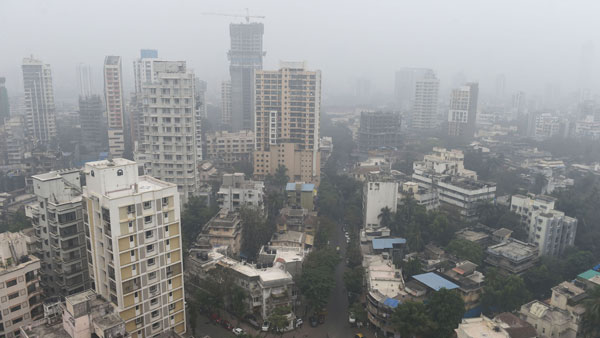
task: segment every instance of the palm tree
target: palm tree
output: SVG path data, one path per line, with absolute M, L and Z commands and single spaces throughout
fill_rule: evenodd
M 582 337 L 600 337 L 600 286 L 598 286 L 593 289 L 589 291 L 588 297 L 584 301 L 584 305 L 586 310 L 583 316 L 581 324 L 581 331 Z
M 392 213 L 390 208 L 386 206 L 387 207 L 381 208 L 381 212 L 378 216 L 379 221 L 381 226 L 388 227 L 391 225 L 392 221 Z

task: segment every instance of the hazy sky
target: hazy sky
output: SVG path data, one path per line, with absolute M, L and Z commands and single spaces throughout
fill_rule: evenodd
M 455 74 L 462 71 L 468 80 L 480 81 L 481 92 L 492 91 L 497 74 L 505 73 L 508 91 L 521 89 L 531 92 L 542 92 L 548 83 L 558 84 L 563 92 L 574 90 L 579 76 L 582 45 L 591 41 L 596 47 L 596 56 L 600 55 L 600 0 L 454 0 L 288 1 L 284 0 L 254 1 L 163 0 L 157 1 L 104 0 L 100 1 L 82 0 L 0 0 L 0 76 L 6 76 L 9 96 L 22 91 L 21 66 L 22 58 L 31 54 L 52 65 L 56 93 L 60 100 L 77 95 L 75 76 L 76 65 L 81 62 L 90 64 L 100 73 L 104 55 L 119 55 L 123 57 L 126 85 L 131 88 L 133 75 L 131 63 L 138 55 L 141 48 L 158 49 L 162 58 L 187 60 L 198 76 L 208 82 L 209 90 L 216 93 L 220 82 L 229 77 L 226 53 L 229 48 L 228 24 L 244 19 L 203 15 L 204 11 L 243 14 L 247 6 L 253 14 L 266 16 L 264 42 L 266 52 L 265 69 L 276 68 L 280 60 L 307 60 L 310 68 L 322 69 L 325 94 L 350 91 L 355 78 L 365 77 L 371 80 L 377 91 L 392 93 L 394 70 L 409 66 L 434 68 L 444 85 L 449 87 Z M 99 78 L 95 89 L 102 89 Z M 600 67 L 594 67 L 594 79 Z

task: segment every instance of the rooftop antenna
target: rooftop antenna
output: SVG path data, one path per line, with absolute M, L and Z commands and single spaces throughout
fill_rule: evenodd
M 250 18 L 260 19 L 264 19 L 266 17 L 264 16 L 254 15 L 250 15 L 249 8 L 245 8 L 246 13 L 245 15 L 237 14 L 226 13 L 206 12 L 201 14 L 204 15 L 224 16 L 233 17 L 240 17 L 245 18 L 246 22 L 246 23 L 250 23 Z

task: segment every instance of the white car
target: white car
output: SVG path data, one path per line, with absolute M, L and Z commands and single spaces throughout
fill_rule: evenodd
M 231 331 L 237 336 L 240 336 L 246 333 L 244 331 L 242 328 L 235 328 Z
M 356 323 L 356 319 L 354 315 L 354 313 L 350 313 L 349 316 L 349 322 L 350 324 L 354 324 Z
M 261 329 L 264 332 L 268 332 L 270 325 L 271 324 L 267 321 L 264 321 L 262 326 Z

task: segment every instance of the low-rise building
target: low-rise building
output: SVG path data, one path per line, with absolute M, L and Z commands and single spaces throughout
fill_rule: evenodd
M 410 197 L 414 199 L 418 205 L 424 206 L 428 210 L 433 210 L 439 208 L 439 196 L 436 191 L 421 186 L 416 182 L 404 182 L 401 186 L 401 191 L 399 192 L 398 199 L 399 197 L 398 203 L 399 205 L 403 203 L 404 198 Z
M 395 308 L 404 301 L 410 299 L 408 293 L 404 291 L 405 286 L 401 270 L 396 268 L 391 260 L 385 258 L 381 255 L 364 255 L 363 265 L 366 269 L 367 295 L 367 317 L 369 322 L 387 335 L 396 333 L 391 324 L 391 316 Z
M 314 211 L 314 199 L 316 195 L 316 190 L 314 184 L 301 183 L 287 183 L 285 190 L 287 197 L 287 204 L 292 207 L 305 209 L 309 211 Z
M 4 232 L 0 234 L 0 314 L 0 335 L 10 338 L 20 336 L 19 328 L 41 318 L 43 314 L 40 280 L 40 274 L 41 264 L 39 259 L 28 252 L 28 247 L 32 239 L 21 232 L 17 233 Z
M 283 247 L 300 248 L 304 248 L 305 244 L 306 234 L 302 232 L 296 231 L 282 231 L 278 232 L 274 232 L 272 236 L 269 245 L 273 247 Z
M 586 308 L 582 303 L 586 296 L 585 290 L 570 282 L 563 282 L 552 288 L 552 296 L 549 303 L 547 303 L 535 300 L 523 305 L 520 310 L 520 315 L 522 319 L 533 325 L 540 336 L 545 337 L 555 337 L 576 338 L 579 332 L 581 320 Z
M 205 224 L 196 241 L 207 240 L 212 247 L 217 247 L 224 246 L 228 248 L 228 252 L 233 255 L 239 254 L 241 248 L 242 228 L 241 220 L 238 213 L 227 211 L 226 209 L 222 209 L 210 220 Z
M 219 165 L 229 166 L 237 162 L 247 162 L 251 163 L 251 157 L 254 150 L 254 131 L 243 130 L 242 131 L 234 132 L 221 131 L 212 133 L 206 135 L 206 151 L 207 159 L 212 160 Z
M 86 338 L 90 337 L 117 338 L 128 337 L 125 327 L 125 323 L 116 311 L 113 305 L 99 296 L 92 290 L 82 292 L 72 295 L 66 297 L 64 303 L 57 302 L 54 307 L 52 303 L 46 307 L 45 318 L 21 327 L 21 336 L 25 338 Z
M 538 337 L 537 333 L 533 327 L 528 323 L 522 320 L 510 313 L 502 313 L 491 319 L 483 315 L 475 318 L 464 318 L 455 331 L 458 338 L 480 338 L 484 337 L 489 338 L 534 338 Z
M 577 219 L 566 216 L 563 212 L 554 209 L 555 201 L 553 197 L 538 195 L 522 196 L 524 195 L 514 195 L 511 199 L 511 210 L 516 213 L 521 217 L 521 221 L 528 229 L 528 242 L 536 244 L 539 248 L 539 255 L 559 256 L 564 251 L 566 247 L 574 245 L 574 243 L 577 227 Z
M 458 290 L 465 304 L 465 310 L 468 311 L 477 307 L 480 303 L 480 299 L 483 293 L 483 285 L 485 277 L 482 273 L 476 270 L 477 265 L 469 261 L 464 261 L 456 264 L 454 268 L 447 270 L 442 273 L 444 278 L 454 283 L 459 286 Z
M 539 251 L 536 245 L 522 242 L 510 237 L 507 241 L 488 247 L 486 251 L 487 255 L 484 262 L 492 266 L 498 268 L 501 272 L 520 275 L 537 264 L 539 257 L 538 253 Z
M 395 213 L 397 209 L 398 195 L 398 182 L 397 182 L 391 178 L 378 175 L 373 175 L 364 183 L 363 194 L 363 203 L 364 223 L 365 229 L 372 228 L 379 228 L 381 220 L 379 216 L 384 208 L 389 208 L 391 213 Z
M 264 200 L 265 194 L 264 189 L 264 183 L 261 181 L 246 180 L 243 173 L 236 173 L 232 174 L 223 174 L 223 182 L 217 194 L 218 203 L 220 208 L 229 211 L 238 211 L 243 207 L 249 207 L 257 209 L 262 212 L 264 212 Z

